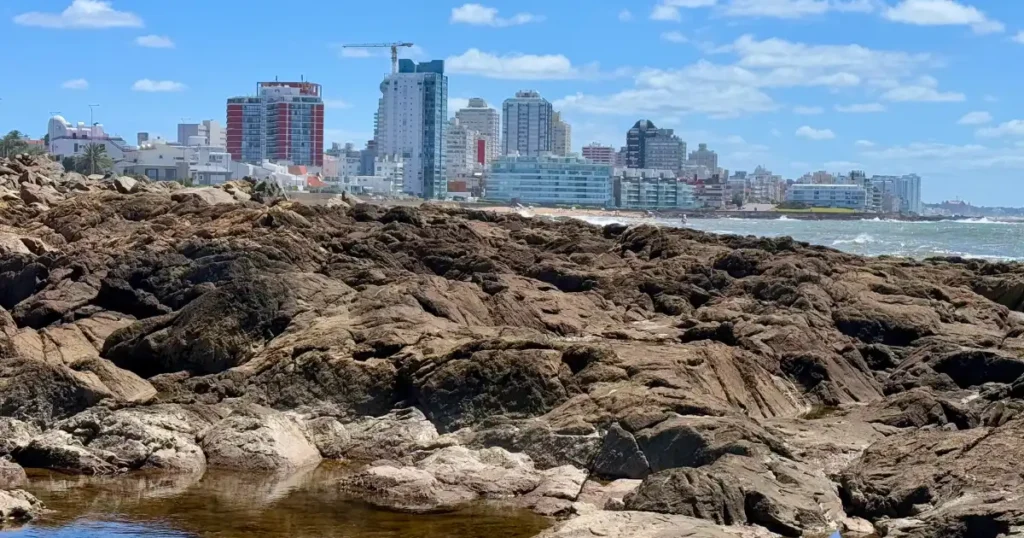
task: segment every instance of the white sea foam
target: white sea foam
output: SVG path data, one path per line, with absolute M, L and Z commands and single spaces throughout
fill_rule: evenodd
M 878 240 L 869 234 L 865 233 L 861 233 L 852 239 L 838 239 L 833 241 L 832 245 L 853 244 L 861 245 L 878 242 Z

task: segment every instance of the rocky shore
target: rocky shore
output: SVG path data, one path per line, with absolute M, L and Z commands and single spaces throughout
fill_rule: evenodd
M 120 178 L 81 177 L 44 160 L 0 160 L 0 526 L 46 516 L 39 500 L 24 492 L 25 467 L 92 475 L 145 471 L 197 475 L 212 469 L 285 474 L 310 468 L 325 459 L 351 461 L 355 469 L 335 486 L 381 508 L 414 512 L 446 511 L 479 500 L 499 500 L 552 517 L 545 538 L 702 536 L 733 537 L 876 535 L 906 538 L 1024 536 L 1024 267 L 956 259 L 918 261 L 863 258 L 789 240 L 713 235 L 687 230 L 531 220 L 518 215 L 429 206 L 384 208 L 343 202 L 316 207 L 289 202 L 268 186 L 243 181 L 199 189 Z

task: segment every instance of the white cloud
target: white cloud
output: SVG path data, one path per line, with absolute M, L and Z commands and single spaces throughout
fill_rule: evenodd
M 962 4 L 953 0 L 903 0 L 898 4 L 888 8 L 884 11 L 883 16 L 890 21 L 923 26 L 946 26 L 951 25 L 970 26 L 975 33 L 981 34 L 996 33 L 1004 31 L 1005 27 L 1001 22 L 988 18 L 983 12 L 972 6 Z
M 993 127 L 982 128 L 978 130 L 976 134 L 981 137 L 988 138 L 997 138 L 1007 136 L 1024 136 L 1024 120 L 1012 120 Z
M 778 129 L 774 128 L 772 130 L 771 128 L 770 134 L 775 137 L 780 137 L 782 133 Z
M 991 95 L 986 94 L 983 98 L 985 102 L 992 103 L 998 102 L 998 98 L 992 95 Z
M 930 86 L 916 85 L 910 85 L 891 89 L 882 94 L 882 98 L 889 101 L 900 102 L 963 102 L 966 98 L 964 94 L 955 92 L 940 92 L 935 88 Z
M 96 0 L 73 0 L 70 6 L 59 13 L 35 12 L 28 12 L 15 16 L 13 20 L 16 24 L 22 25 L 58 29 L 99 29 L 123 27 L 140 27 L 144 25 L 142 19 L 133 13 L 118 11 L 111 7 L 111 2 Z
M 767 73 L 781 85 L 796 86 L 816 85 L 833 86 L 853 86 L 865 82 L 877 85 L 890 81 L 895 77 L 904 77 L 918 74 L 924 69 L 938 63 L 930 54 L 914 54 L 898 51 L 876 50 L 857 45 L 812 45 L 775 38 L 759 40 L 750 35 L 743 35 L 727 48 L 739 56 L 738 66 L 749 69 L 772 70 Z M 816 84 L 807 84 L 812 80 Z
M 832 130 L 828 129 L 816 129 L 809 126 L 801 126 L 795 133 L 796 136 L 817 141 L 834 139 L 836 136 Z
M 1017 43 L 1024 44 L 1024 31 L 1019 31 L 1012 39 L 1013 41 Z
M 980 168 L 1010 168 L 1019 169 L 1024 168 L 1024 156 L 1017 147 L 989 147 L 977 144 L 959 145 L 931 142 L 915 142 L 903 145 L 862 152 L 862 156 L 884 162 L 888 166 L 905 162 L 905 168 L 920 172 L 933 170 L 938 171 L 946 171 L 951 168 L 962 170 L 976 170 Z
M 618 15 L 618 20 L 622 22 L 628 22 L 633 20 L 633 15 L 631 11 L 627 9 L 623 9 Z
M 559 54 L 539 55 L 512 54 L 500 56 L 473 48 L 458 56 L 448 57 L 445 61 L 446 70 L 452 73 L 483 76 L 488 78 L 518 80 L 565 80 L 597 75 L 596 65 L 583 68 L 576 68 L 566 56 Z
M 883 112 L 887 109 L 885 106 L 879 103 L 860 103 L 862 104 L 840 105 L 836 105 L 835 110 L 842 113 L 868 113 Z
M 668 21 L 680 21 L 682 17 L 680 11 L 681 8 L 693 9 L 695 8 L 712 7 L 717 4 L 717 0 L 663 0 L 652 9 L 651 20 Z
M 544 17 L 528 13 L 518 13 L 508 18 L 499 17 L 498 9 L 474 3 L 468 3 L 452 9 L 450 21 L 453 25 L 458 23 L 481 26 L 500 27 L 506 27 L 544 21 Z
M 797 114 L 804 115 L 817 115 L 823 113 L 823 108 L 815 106 L 814 107 L 804 106 L 797 106 L 793 108 L 793 112 Z
M 974 111 L 976 112 L 971 112 L 963 116 L 957 123 L 961 125 L 983 125 L 992 121 L 992 117 L 991 114 L 985 111 Z
M 857 140 L 854 145 L 860 147 L 865 148 L 870 148 L 875 146 L 876 144 L 873 142 L 869 140 L 865 140 L 861 139 L 863 140 Z
M 821 15 L 831 11 L 869 13 L 875 10 L 876 1 L 870 0 L 732 0 L 725 8 L 724 13 L 729 16 L 742 17 L 767 17 L 789 19 L 800 18 L 806 16 Z
M 824 169 L 829 170 L 844 170 L 859 169 L 864 168 L 862 164 L 858 162 L 839 160 L 841 161 L 830 161 L 823 163 Z
M 142 79 L 135 82 L 132 87 L 132 90 L 144 92 L 177 92 L 185 90 L 187 88 L 183 83 L 168 80 L 164 81 L 156 81 L 149 79 Z
M 88 81 L 83 78 L 79 78 L 66 81 L 62 84 L 62 88 L 66 89 L 77 90 L 84 90 L 88 89 L 89 85 Z
M 136 44 L 144 47 L 153 48 L 174 48 L 175 46 L 174 42 L 167 36 L 151 35 L 136 37 Z
M 670 31 L 668 32 L 663 32 L 660 36 L 662 40 L 669 42 L 676 43 L 687 43 L 688 39 L 679 31 Z
M 329 109 L 347 109 L 352 107 L 351 103 L 341 99 L 324 99 L 324 106 Z

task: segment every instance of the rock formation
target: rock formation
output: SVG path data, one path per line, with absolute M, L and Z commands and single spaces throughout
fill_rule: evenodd
M 893 536 L 1009 536 L 1024 527 L 1022 435 L 1024 431 L 1024 269 L 1016 265 L 950 258 L 924 261 L 859 257 L 786 239 L 759 239 L 644 226 L 596 226 L 434 206 L 389 208 L 340 202 L 314 207 L 286 200 L 276 188 L 244 182 L 196 189 L 126 178 L 89 180 L 43 160 L 16 157 L 0 164 L 0 458 L 68 473 L 111 474 L 141 470 L 197 474 L 208 468 L 291 473 L 329 458 L 362 464 L 337 487 L 383 507 L 416 511 L 444 510 L 477 499 L 500 499 L 565 519 L 543 536 L 715 536 L 798 536 L 841 529 Z M 33 500 L 0 492 L 0 510 L 35 511 Z

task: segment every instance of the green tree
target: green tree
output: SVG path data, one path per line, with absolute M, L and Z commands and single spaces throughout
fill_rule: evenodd
M 99 174 L 104 173 L 110 169 L 113 165 L 112 159 L 107 155 L 105 146 L 101 144 L 90 144 L 85 147 L 83 154 L 77 157 L 77 171 L 84 174 Z
M 744 204 L 744 196 L 740 193 L 735 193 L 732 198 L 732 202 L 737 208 L 741 208 Z
M 0 140 L 0 158 L 8 158 L 23 152 L 28 146 L 20 132 L 16 130 L 12 130 Z
M 72 172 L 77 171 L 78 166 L 75 157 L 65 157 L 60 161 L 66 172 Z

